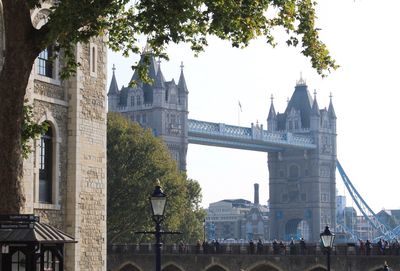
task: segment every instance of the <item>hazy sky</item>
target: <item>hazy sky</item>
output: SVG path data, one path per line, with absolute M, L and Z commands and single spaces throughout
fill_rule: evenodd
M 162 62 L 161 67 L 166 80 L 179 79 L 181 60 L 184 64 L 184 71 L 189 91 L 189 118 L 249 127 L 251 122 L 259 121 L 265 128 L 272 93 L 275 97 L 274 103 L 276 111 L 283 112 L 301 73 L 307 82 L 310 92 L 317 91 L 317 98 L 320 109 L 329 105 L 329 93 L 332 92 L 337 119 L 337 142 L 338 158 L 355 187 L 375 212 L 383 208 L 390 209 L 400 208 L 400 178 L 398 174 L 400 150 L 400 110 L 399 75 L 400 54 L 399 45 L 400 19 L 399 15 L 400 1 L 392 0 L 371 1 L 367 0 L 321 0 L 317 7 L 318 27 L 322 28 L 321 38 L 328 46 L 332 55 L 341 67 L 323 79 L 312 69 L 309 60 L 300 54 L 300 48 L 288 48 L 282 38 L 278 47 L 273 49 L 261 39 L 253 42 L 247 49 L 233 49 L 228 43 L 211 38 L 207 50 L 196 59 L 186 45 L 169 47 L 170 62 Z M 260 201 L 265 205 L 268 199 L 268 181 L 267 154 L 256 152 L 204 146 L 190 144 L 187 159 L 188 176 L 199 181 L 203 190 L 203 206 L 207 207 L 209 203 L 224 199 L 242 198 L 253 201 L 253 183 L 260 183 Z M 110 52 L 108 63 L 110 79 L 112 63 L 116 65 L 116 74 L 119 86 L 127 85 L 132 73 L 130 68 L 136 57 L 127 59 Z M 340 176 L 337 172 L 336 181 L 340 195 L 345 193 Z M 238 100 L 242 106 L 242 112 L 238 115 Z M 350 202 L 348 194 L 348 206 L 356 206 Z

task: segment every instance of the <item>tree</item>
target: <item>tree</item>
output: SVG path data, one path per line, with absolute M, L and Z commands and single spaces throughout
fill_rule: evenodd
M 151 219 L 151 212 L 148 198 L 154 187 L 156 178 L 161 179 L 161 186 L 168 197 L 164 227 L 172 230 L 179 230 L 183 232 L 183 236 L 179 237 L 189 241 L 194 241 L 202 236 L 201 225 L 206 213 L 198 205 L 201 200 L 201 187 L 195 180 L 186 180 L 186 176 L 178 171 L 175 161 L 171 158 L 168 150 L 161 140 L 153 136 L 150 130 L 143 129 L 137 123 L 133 123 L 117 113 L 109 113 L 108 117 L 107 138 L 107 174 L 108 184 L 107 203 L 108 207 L 107 212 L 108 243 L 121 242 L 138 242 L 144 239 L 154 238 L 150 236 L 134 235 L 135 231 L 153 230 L 154 224 Z
M 144 34 L 155 55 L 165 57 L 164 50 L 169 43 L 187 42 L 195 52 L 200 52 L 207 44 L 207 36 L 212 35 L 232 42 L 233 47 L 246 47 L 251 40 L 260 36 L 265 36 L 267 44 L 276 45 L 271 30 L 278 27 L 284 28 L 288 35 L 287 45 L 302 46 L 302 53 L 310 59 L 313 66 L 321 75 L 337 67 L 324 44 L 319 40 L 318 30 L 315 26 L 315 2 L 311 0 L 146 0 L 131 1 L 127 0 L 96 0 L 88 1 L 60 0 L 47 0 L 54 3 L 45 24 L 38 29 L 33 26 L 30 11 L 35 8 L 40 8 L 44 1 L 37 0 L 0 0 L 0 55 L 0 141 L 3 145 L 0 149 L 0 184 L 2 191 L 0 198 L 0 213 L 18 213 L 25 200 L 21 188 L 22 163 L 21 152 L 21 128 L 23 124 L 23 105 L 28 79 L 35 59 L 41 51 L 53 45 L 53 52 L 62 54 L 64 66 L 62 74 L 62 79 L 74 73 L 77 63 L 74 54 L 74 45 L 80 42 L 87 42 L 91 37 L 108 35 L 108 44 L 111 49 L 121 51 L 126 55 L 130 53 L 139 53 L 138 37 Z

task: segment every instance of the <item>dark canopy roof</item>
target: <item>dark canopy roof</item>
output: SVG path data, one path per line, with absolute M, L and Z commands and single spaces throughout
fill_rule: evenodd
M 0 243 L 72 243 L 76 242 L 73 237 L 67 234 L 48 224 L 39 222 L 39 217 L 31 215 L 8 215 L 6 216 L 0 216 Z

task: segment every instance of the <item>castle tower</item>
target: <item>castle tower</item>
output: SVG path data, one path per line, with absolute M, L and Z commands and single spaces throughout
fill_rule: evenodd
M 319 235 L 327 224 L 335 229 L 335 195 L 336 141 L 336 117 L 331 100 L 329 109 L 319 110 L 315 92 L 314 99 L 310 95 L 306 82 L 301 78 L 297 83 L 293 94 L 284 113 L 277 114 L 277 131 L 282 132 L 312 136 L 317 147 L 313 150 L 288 150 L 278 153 L 268 153 L 269 181 L 270 223 L 272 239 L 290 240 L 291 237 L 298 238 L 302 237 L 310 241 L 319 241 Z M 269 124 L 269 130 L 275 127 Z
M 87 43 L 78 43 L 75 48 L 76 59 L 82 64 L 77 69 L 76 75 L 64 81 L 58 76 L 63 62 L 62 55 L 51 59 L 51 48 L 45 49 L 35 61 L 27 87 L 26 98 L 33 107 L 34 117 L 38 123 L 46 122 L 49 127 L 46 133 L 32 143 L 33 152 L 24 162 L 23 190 L 27 199 L 22 213 L 39 215 L 41 220 L 73 236 L 78 243 L 65 245 L 64 270 L 78 271 L 83 270 L 106 270 L 106 196 L 107 192 L 106 179 L 106 121 L 107 49 L 104 37 L 91 38 Z M 44 23 L 51 6 L 48 2 L 42 4 L 40 9 L 32 10 L 31 16 L 35 27 Z M 116 80 L 111 86 L 117 89 Z
M 181 71 L 178 85 L 173 78 L 171 81 L 166 81 L 162 73 L 160 61 L 156 62 L 150 51 L 146 51 L 142 56 L 141 63 L 143 63 L 145 54 L 150 57 L 149 75 L 153 82 L 152 84 L 144 83 L 138 80 L 137 70 L 133 73 L 132 80 L 137 80 L 136 87 L 124 87 L 118 89 L 114 74 L 111 82 L 108 95 L 109 99 L 108 103 L 109 111 L 121 113 L 133 121 L 137 122 L 142 126 L 146 128 L 150 128 L 155 136 L 162 138 L 166 144 L 173 158 L 175 159 L 180 170 L 186 170 L 186 158 L 188 143 L 187 121 L 188 119 L 188 91 L 183 71 L 183 64 L 181 64 Z

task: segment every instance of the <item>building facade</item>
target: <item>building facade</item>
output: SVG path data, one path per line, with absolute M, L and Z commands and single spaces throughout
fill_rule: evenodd
M 112 112 L 118 112 L 130 119 L 137 122 L 143 127 L 151 129 L 154 135 L 163 139 L 167 146 L 172 156 L 177 162 L 179 169 L 186 171 L 186 158 L 188 143 L 187 121 L 188 119 L 188 91 L 183 71 L 183 65 L 181 65 L 181 71 L 178 84 L 176 84 L 174 78 L 170 81 L 166 81 L 161 70 L 161 66 L 160 61 L 156 61 L 149 50 L 143 52 L 140 63 L 143 63 L 146 53 L 150 58 L 150 63 L 148 73 L 153 83 L 143 83 L 139 78 L 137 70 L 134 73 L 130 81 L 135 81 L 137 85 L 118 88 L 114 67 L 113 74 L 108 93 L 108 110 Z
M 26 93 L 28 104 L 32 105 L 35 119 L 38 123 L 47 123 L 49 128 L 45 134 L 32 142 L 33 152 L 24 162 L 23 190 L 27 201 L 21 213 L 38 215 L 41 222 L 47 223 L 73 236 L 78 243 L 65 245 L 64 270 L 106 270 L 106 194 L 107 190 L 106 179 L 106 77 L 107 49 L 103 37 L 92 38 L 88 44 L 77 44 L 75 51 L 77 61 L 81 63 L 76 75 L 67 80 L 60 80 L 59 75 L 62 64 L 62 57 L 53 59 L 53 48 L 49 47 L 40 53 L 33 66 Z M 47 20 L 51 6 L 43 2 L 41 8 L 31 11 L 33 26 L 39 29 Z
M 250 201 L 242 199 L 227 199 L 212 203 L 210 203 L 209 208 L 205 210 L 207 212 L 205 229 L 206 233 L 206 239 L 211 240 L 215 239 L 225 241 L 237 242 L 261 239 L 262 240 L 269 240 L 269 231 L 268 208 L 267 206 L 259 204 L 258 185 L 257 183 L 253 185 L 255 189 L 254 198 L 254 204 Z
M 304 80 L 300 79 L 297 83 L 293 94 L 284 113 L 276 113 L 272 98 L 268 119 L 268 130 L 286 133 L 286 137 L 292 134 L 299 134 L 311 136 L 317 147 L 313 150 L 286 150 L 282 152 L 268 153 L 269 183 L 269 190 L 271 238 L 285 240 L 302 237 L 311 241 L 319 241 L 319 235 L 327 224 L 335 230 L 335 180 L 336 158 L 336 116 L 331 99 L 328 109 L 319 110 L 315 91 L 313 99 L 308 90 L 308 86 Z

